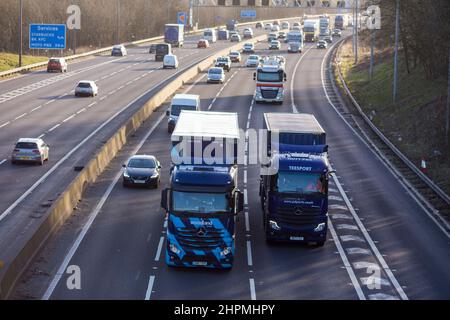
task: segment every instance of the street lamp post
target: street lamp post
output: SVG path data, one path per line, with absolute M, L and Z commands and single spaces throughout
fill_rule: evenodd
M 23 22 L 23 0 L 20 0 L 19 3 L 19 46 L 19 67 L 22 67 L 22 63 L 23 47 Z
M 397 100 L 398 92 L 398 56 L 399 46 L 399 42 L 400 14 L 400 0 L 396 0 L 396 13 L 395 34 L 395 48 L 394 65 L 394 69 L 393 90 L 393 100 L 394 104 Z

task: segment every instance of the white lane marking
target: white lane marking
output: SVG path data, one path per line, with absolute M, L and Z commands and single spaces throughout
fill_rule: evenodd
M 340 196 L 336 196 L 330 195 L 328 196 L 328 200 L 330 200 L 342 202 L 343 200 Z
M 249 233 L 250 231 L 249 215 L 249 213 L 247 209 L 244 214 L 245 216 L 245 224 L 246 232 Z
M 337 248 L 345 268 L 357 293 L 359 299 L 362 300 L 366 300 L 366 298 L 358 281 L 355 274 L 353 269 L 343 249 L 342 245 L 339 240 L 339 238 L 330 219 L 329 220 L 329 224 L 328 222 L 330 232 L 334 240 L 334 242 Z
M 150 276 L 148 285 L 145 297 L 145 300 L 150 300 L 151 298 L 152 290 L 154 283 L 155 280 L 155 276 L 153 275 L 151 276 Z
M 293 113 L 298 113 L 298 110 L 295 104 L 294 91 L 295 78 L 297 71 L 298 68 L 301 62 L 305 56 L 314 46 L 311 46 L 309 49 L 303 52 L 300 58 L 297 62 L 294 68 L 294 70 L 292 74 L 291 84 L 290 88 L 291 104 Z
M 378 294 L 373 294 L 369 295 L 369 300 L 400 300 L 396 297 L 391 295 L 380 293 L 376 293 Z
M 38 135 L 38 139 L 44 138 L 43 137 L 47 134 L 43 133 L 45 134 L 41 134 L 39 137 Z
M 365 239 L 386 273 L 389 279 L 402 299 L 405 300 L 409 300 L 403 289 L 400 285 L 395 277 L 372 239 L 369 234 L 353 207 L 336 176 L 333 175 L 333 179 L 343 198 L 347 206 L 355 221 L 362 233 Z
M 77 114 L 79 114 L 87 110 L 85 109 L 87 108 L 84 108 L 82 109 L 78 111 L 77 110 Z
M 376 263 L 364 261 L 360 261 L 353 263 L 354 268 L 357 269 L 365 269 L 380 270 L 380 268 L 378 264 Z
M 334 204 L 330 205 L 329 204 L 329 209 L 336 210 L 342 210 L 346 211 L 348 210 L 346 206 L 342 205 Z
M 247 260 L 248 266 L 253 266 L 252 254 L 251 247 L 251 241 L 248 240 L 247 243 Z
M 354 225 L 346 224 L 339 224 L 336 226 L 337 230 L 358 230 L 358 227 Z
M 244 205 L 246 205 L 247 207 L 248 203 L 248 197 L 247 188 L 245 188 L 244 191 Z
M 122 171 L 119 171 L 116 175 L 111 183 L 105 192 L 102 196 L 99 202 L 95 208 L 90 214 L 87 223 L 83 226 L 82 230 L 66 256 L 63 261 L 51 283 L 44 294 L 41 300 L 48 300 L 51 296 L 53 292 L 60 280 L 66 269 L 80 245 L 90 228 L 93 222 L 104 205 L 109 197 L 114 187 L 122 176 Z M 142 139 L 137 147 L 133 150 L 132 155 L 136 154 L 156 128 L 165 117 L 164 113 L 151 128 L 147 133 Z M 52 172 L 49 171 L 51 175 Z
M 39 106 L 31 110 L 30 113 L 38 110 L 43 107 L 42 106 L 42 105 Z
M 112 95 L 116 93 L 117 91 L 117 89 L 113 90 L 112 91 L 108 93 L 108 95 Z
M 346 249 L 347 253 L 347 254 L 352 255 L 360 254 L 367 255 L 371 255 L 370 250 L 362 248 L 356 247 L 354 248 L 350 248 Z
M 253 278 L 250 278 L 249 281 L 251 297 L 251 300 L 256 300 L 256 296 L 255 283 Z
M 118 86 L 117 90 L 120 90 L 124 88 L 124 85 L 123 85 L 119 87 Z
M 53 99 L 45 103 L 45 105 L 48 105 L 56 101 L 56 99 Z
M 247 184 L 247 170 L 244 170 L 244 184 Z
M 358 236 L 350 235 L 342 235 L 341 237 L 340 235 L 341 241 L 346 242 L 354 241 L 359 242 L 365 242 L 364 239 Z
M 77 114 L 73 114 L 67 118 L 64 120 L 63 119 L 63 123 L 67 122 L 74 118 L 76 115 Z
M 7 160 L 8 159 L 4 159 L 0 161 L 0 165 L 4 164 Z
M 5 123 L 1 125 L 0 124 L 0 128 L 2 128 L 10 124 L 10 121 L 9 121 Z
M 371 276 L 369 277 L 364 277 L 360 278 L 362 285 L 367 286 L 377 286 L 375 285 L 384 286 L 391 286 L 390 282 L 386 279 L 379 277 L 375 276 Z
M 89 108 L 90 108 L 96 104 L 98 103 L 96 102 L 94 102 L 90 104 L 86 107 Z
M 62 124 L 58 124 L 56 125 L 50 129 L 49 128 L 48 132 L 52 132 L 53 131 L 61 125 Z
M 156 255 L 154 261 L 158 262 L 160 259 L 163 246 L 165 238 L 164 236 L 161 236 L 160 239 L 158 246 Z
M 26 116 L 28 113 L 23 113 L 22 115 L 18 116 L 14 119 L 14 121 L 18 120 Z
M 102 96 L 100 99 L 100 101 L 102 101 L 108 97 L 106 96 Z
M 341 219 L 346 220 L 353 220 L 353 217 L 351 215 L 345 214 L 332 214 L 330 215 L 333 220 Z

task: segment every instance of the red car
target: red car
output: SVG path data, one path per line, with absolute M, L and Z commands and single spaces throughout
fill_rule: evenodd
M 204 39 L 202 39 L 198 41 L 197 48 L 207 48 L 211 45 L 209 45 L 209 41 Z
M 67 63 L 64 58 L 50 58 L 48 62 L 47 68 L 47 72 L 51 72 L 55 71 L 60 72 L 67 72 Z

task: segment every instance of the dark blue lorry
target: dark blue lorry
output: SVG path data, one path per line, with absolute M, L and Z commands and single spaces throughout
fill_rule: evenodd
M 200 267 L 220 269 L 232 269 L 235 253 L 235 216 L 243 210 L 243 195 L 238 188 L 237 145 L 239 137 L 239 130 L 236 113 L 227 113 L 192 111 L 182 110 L 172 137 L 172 165 L 170 180 L 170 187 L 162 191 L 161 204 L 168 216 L 167 240 L 165 260 L 167 265 L 178 267 Z M 213 142 L 219 144 L 222 151 L 217 153 L 217 161 L 211 162 L 215 152 L 209 156 L 206 152 Z M 200 155 L 189 153 L 187 149 L 200 151 Z M 218 153 L 228 156 L 221 157 Z
M 264 113 L 264 124 L 267 131 L 267 156 L 270 162 L 261 167 L 260 194 L 266 240 L 269 242 L 278 241 L 312 242 L 322 247 L 326 241 L 328 212 L 328 189 L 329 177 L 332 172 L 328 159 L 328 147 L 326 143 L 326 134 L 313 115 L 305 114 L 279 113 Z

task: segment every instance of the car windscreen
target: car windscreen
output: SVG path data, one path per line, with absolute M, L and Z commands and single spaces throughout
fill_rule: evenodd
M 228 61 L 228 59 L 226 58 L 218 58 L 217 62 L 218 60 L 218 62 L 227 63 Z
M 91 87 L 90 83 L 79 83 L 78 86 L 80 88 L 89 88 Z
M 171 114 L 175 116 L 179 116 L 182 110 L 196 110 L 196 106 L 180 105 L 172 105 L 171 108 Z
M 283 73 L 282 71 L 276 72 L 268 72 L 258 71 L 257 76 L 257 80 L 261 82 L 279 82 L 283 81 Z
M 222 69 L 216 68 L 215 69 L 211 69 L 207 72 L 210 74 L 222 74 Z
M 230 204 L 226 193 L 203 193 L 187 192 L 173 191 L 172 198 L 172 206 L 174 211 L 183 212 L 206 213 L 214 213 L 221 212 L 225 213 L 230 212 Z
M 143 159 L 138 158 L 134 159 L 131 159 L 128 164 L 128 167 L 131 168 L 146 168 L 151 169 L 156 167 L 156 164 L 154 160 L 152 159 Z
M 16 144 L 16 148 L 21 149 L 36 149 L 38 148 L 36 143 L 30 142 L 20 142 Z

